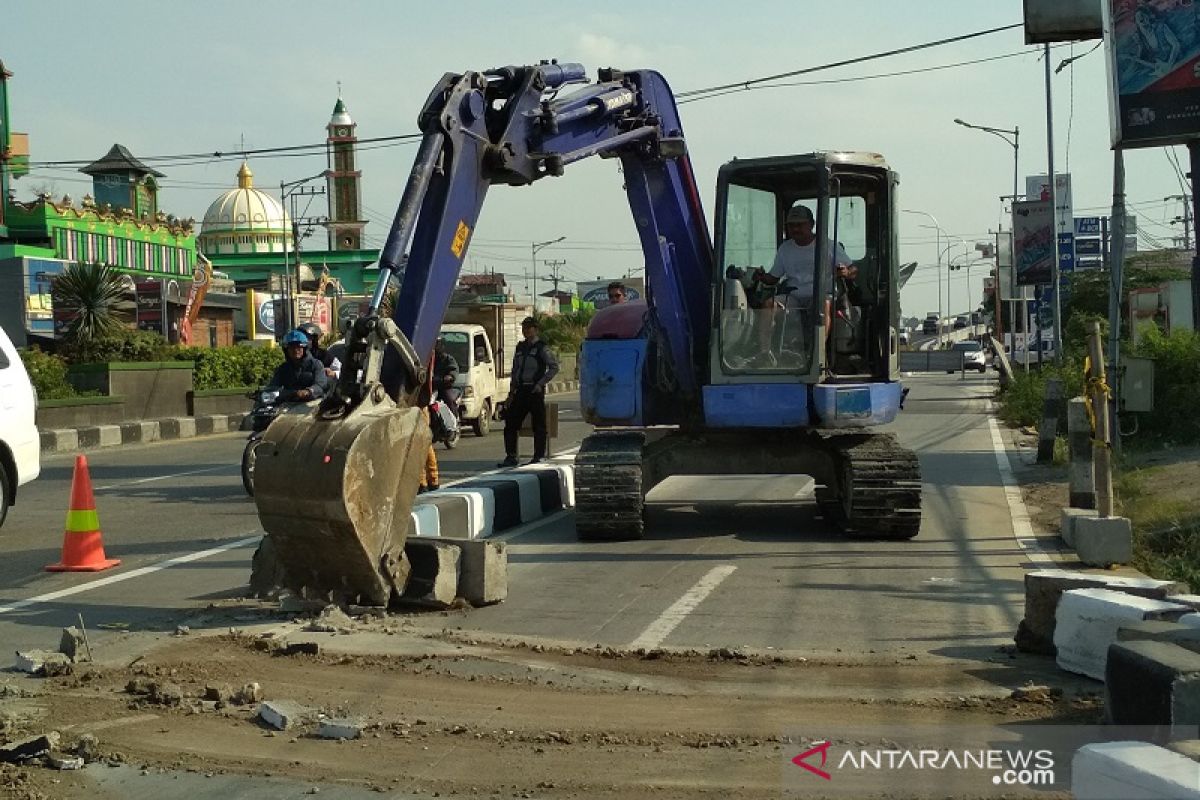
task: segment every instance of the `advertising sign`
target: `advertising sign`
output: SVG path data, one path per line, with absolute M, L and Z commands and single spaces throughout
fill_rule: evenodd
M 1097 236 L 1101 235 L 1101 224 L 1099 215 L 1094 217 L 1074 218 L 1074 225 L 1075 233 L 1077 237 L 1092 236 Z
M 1075 250 L 1076 256 L 1080 258 L 1087 257 L 1097 257 L 1101 256 L 1101 241 L 1097 238 L 1076 239 L 1075 246 Z
M 1018 201 L 1013 204 L 1014 259 L 1017 285 L 1045 284 L 1052 278 L 1055 255 L 1055 241 L 1053 233 L 1049 203 L 1045 201 Z
M 1096 0 L 1024 0 L 1024 16 L 1025 42 L 1029 44 L 1100 38 L 1102 25 L 1101 10 Z
M 1200 38 L 1196 34 L 1196 4 L 1156 0 L 1102 0 L 1104 40 L 1108 67 L 1111 142 L 1114 147 L 1137 147 L 1182 144 L 1200 134 L 1200 78 L 1197 73 L 1200 62 Z
M 163 282 L 156 280 L 135 282 L 137 326 L 139 330 L 146 330 L 165 335 L 164 314 L 164 297 Z
M 31 333 L 53 335 L 55 329 L 54 322 L 51 284 L 53 277 L 61 273 L 67 263 L 63 261 L 30 258 L 25 260 L 25 329 Z
M 593 303 L 597 309 L 605 307 L 609 304 L 607 298 L 607 287 L 614 279 L 604 279 L 595 281 L 577 282 L 577 293 L 581 301 Z M 644 278 L 627 278 L 620 281 L 626 286 L 626 296 L 628 300 L 635 300 L 642 299 L 644 295 Z

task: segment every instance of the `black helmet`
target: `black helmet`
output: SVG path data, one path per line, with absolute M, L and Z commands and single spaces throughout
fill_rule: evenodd
M 297 327 L 296 329 L 302 331 L 315 345 L 323 334 L 321 327 L 317 324 L 313 322 L 306 322 Z

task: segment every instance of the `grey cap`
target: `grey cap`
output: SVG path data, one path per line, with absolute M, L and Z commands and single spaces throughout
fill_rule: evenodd
M 807 206 L 801 205 L 796 205 L 788 210 L 785 221 L 788 223 L 804 221 L 814 222 L 815 220 L 813 213 Z

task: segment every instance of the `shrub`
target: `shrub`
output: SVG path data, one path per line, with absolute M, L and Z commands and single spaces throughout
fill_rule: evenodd
M 1140 431 L 1145 437 L 1166 443 L 1200 443 L 1200 417 L 1195 412 L 1197 387 L 1200 387 L 1200 332 L 1179 330 L 1166 337 L 1157 327 L 1149 327 L 1133 354 L 1154 359 L 1154 412 L 1140 415 L 1138 421 Z
M 265 385 L 283 359 L 282 351 L 277 348 L 234 346 L 211 349 L 194 347 L 179 347 L 173 353 L 173 359 L 194 361 L 194 387 L 199 390 L 233 388 Z
M 44 400 L 69 398 L 77 396 L 77 392 L 66 379 L 67 363 L 62 357 L 45 352 L 36 347 L 19 349 L 19 354 L 39 398 Z
M 62 350 L 70 363 L 136 362 L 146 362 L 170 360 L 173 347 L 160 335 L 151 331 L 145 331 L 128 328 L 121 328 L 116 331 L 96 338 L 86 343 L 66 344 Z
M 999 397 L 1000 417 L 1011 425 L 1040 425 L 1043 416 L 1046 380 L 1056 378 L 1063 382 L 1063 395 L 1066 400 L 1081 395 L 1084 389 L 1083 362 L 1068 357 L 1061 368 L 1047 363 L 1041 369 L 1028 371 L 1016 370 L 1012 381 Z M 1058 430 L 1066 431 L 1066 402 L 1061 407 Z

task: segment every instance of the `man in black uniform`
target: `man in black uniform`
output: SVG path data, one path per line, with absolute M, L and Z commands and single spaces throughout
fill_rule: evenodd
M 527 414 L 531 415 L 534 440 L 534 454 L 530 463 L 537 463 L 546 457 L 547 437 L 545 398 L 545 388 L 558 372 L 559 368 L 555 355 L 538 336 L 538 321 L 533 317 L 526 317 L 522 323 L 523 341 L 516 346 L 511 376 L 510 391 L 505 404 L 505 420 L 504 435 L 506 458 L 497 466 L 510 467 L 518 465 L 518 437 L 520 428 Z

